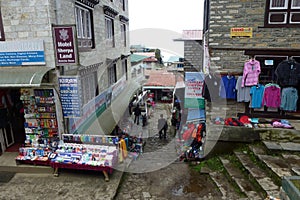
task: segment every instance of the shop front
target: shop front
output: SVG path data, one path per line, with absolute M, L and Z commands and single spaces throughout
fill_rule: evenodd
M 0 111 L 1 119 L 0 140 L 2 153 L 8 148 L 12 146 L 19 146 L 24 143 L 24 142 L 28 136 L 26 132 L 27 128 L 23 129 L 28 125 L 28 119 L 24 119 L 29 116 L 29 106 L 28 102 L 32 102 L 32 109 L 39 109 L 40 113 L 34 116 L 35 120 L 34 124 L 36 124 L 39 120 L 41 123 L 46 122 L 45 126 L 45 132 L 49 133 L 46 127 L 50 125 L 45 121 L 46 117 L 51 115 L 50 113 L 46 113 L 50 108 L 46 106 L 42 108 L 37 107 L 36 97 L 42 99 L 46 97 L 37 93 L 42 90 L 45 79 L 49 78 L 49 72 L 54 68 L 33 66 L 28 67 L 2 67 L 0 75 L 0 88 L 1 100 Z M 53 118 L 54 119 L 56 119 L 56 108 L 51 110 Z M 58 127 L 57 121 L 53 121 L 52 126 Z M 52 86 L 46 86 L 52 90 L 51 94 L 55 94 Z M 26 98 L 24 92 L 26 89 Z M 57 128 L 55 133 L 59 132 Z M 53 100 L 53 102 L 57 102 L 57 100 Z

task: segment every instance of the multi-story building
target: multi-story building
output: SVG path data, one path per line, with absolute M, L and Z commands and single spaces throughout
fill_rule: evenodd
M 2 151 L 15 142 L 23 143 L 26 138 L 30 128 L 43 123 L 42 128 L 47 129 L 50 138 L 53 134 L 58 137 L 65 133 L 83 133 L 94 124 L 98 124 L 100 128 L 95 128 L 88 134 L 108 134 L 112 131 L 118 120 L 115 115 L 121 116 L 126 109 L 128 101 L 135 89 L 130 83 L 130 67 L 129 54 L 130 56 L 128 29 L 129 24 L 128 13 L 128 0 L 47 0 L 43 1 L 31 0 L 14 0 L 8 1 L 0 0 L 0 10 L 0 87 L 2 99 L 12 99 L 4 101 L 0 109 L 17 117 L 13 120 L 1 118 L 0 144 Z M 48 105 L 40 107 L 36 104 L 41 103 L 40 98 L 44 98 Z M 115 106 L 114 114 L 107 114 L 108 110 Z M 25 119 L 22 114 L 18 115 L 20 110 L 25 112 Z M 105 117 L 105 123 L 96 123 Z M 39 117 L 35 117 L 38 110 L 40 112 Z M 25 121 L 25 134 L 23 123 Z M 36 107 L 31 109 L 30 106 Z M 4 125 L 1 120 L 5 121 Z

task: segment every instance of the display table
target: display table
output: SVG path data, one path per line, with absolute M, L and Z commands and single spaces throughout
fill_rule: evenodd
M 102 171 L 104 175 L 105 179 L 105 181 L 109 181 L 109 175 L 107 174 L 112 174 L 113 170 L 113 168 L 109 166 L 95 166 L 79 164 L 69 163 L 61 163 L 51 162 L 50 165 L 54 170 L 54 176 L 58 176 L 58 172 L 59 168 L 72 169 L 85 170 Z

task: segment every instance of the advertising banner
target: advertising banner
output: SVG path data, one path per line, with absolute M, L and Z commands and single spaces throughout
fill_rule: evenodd
M 185 75 L 185 86 L 184 107 L 187 108 L 204 108 L 205 106 L 205 101 L 203 97 L 202 98 L 203 93 L 204 79 L 204 74 L 200 72 L 186 72 Z
M 59 83 L 60 97 L 62 106 L 63 114 L 64 117 L 80 117 L 81 115 L 81 107 L 80 88 L 80 84 L 79 77 L 75 76 L 75 77 L 58 77 Z

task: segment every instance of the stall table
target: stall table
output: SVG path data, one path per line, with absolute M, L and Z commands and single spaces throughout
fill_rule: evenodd
M 114 169 L 110 166 L 95 166 L 82 164 L 66 163 L 51 162 L 50 165 L 54 170 L 54 176 L 58 176 L 58 172 L 59 168 L 72 169 L 85 170 L 102 171 L 104 175 L 105 179 L 105 181 L 109 181 L 109 175 L 107 174 L 112 174 L 113 170 Z

